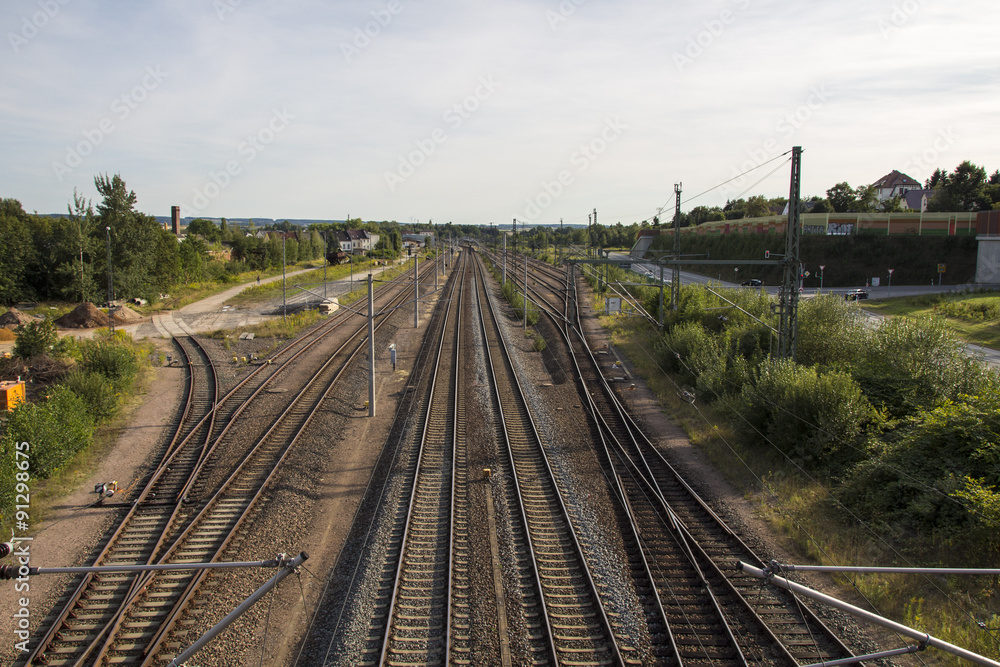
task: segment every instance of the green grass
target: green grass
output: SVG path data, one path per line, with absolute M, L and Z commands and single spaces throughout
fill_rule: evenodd
M 943 316 L 948 327 L 956 336 L 969 343 L 1000 350 L 1000 294 L 995 292 L 960 294 L 932 294 L 880 300 L 863 304 L 864 309 L 886 316 L 907 316 L 936 315 Z

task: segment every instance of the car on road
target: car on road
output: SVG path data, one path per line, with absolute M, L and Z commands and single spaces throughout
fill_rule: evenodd
M 863 299 L 867 299 L 869 296 L 869 292 L 863 289 L 858 289 L 850 290 L 844 294 L 845 300 L 851 301 L 855 301 Z
M 762 281 L 758 279 L 751 279 L 740 284 L 745 287 L 762 287 Z

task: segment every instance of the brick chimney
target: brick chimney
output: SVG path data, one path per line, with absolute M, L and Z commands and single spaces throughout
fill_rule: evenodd
M 171 221 L 172 231 L 176 236 L 180 236 L 180 210 L 179 206 L 171 206 Z

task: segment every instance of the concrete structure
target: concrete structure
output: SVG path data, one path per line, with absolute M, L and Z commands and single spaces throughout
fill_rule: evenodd
M 1000 211 L 984 211 L 977 215 L 977 233 L 978 248 L 977 265 L 975 283 L 980 284 L 1000 284 Z

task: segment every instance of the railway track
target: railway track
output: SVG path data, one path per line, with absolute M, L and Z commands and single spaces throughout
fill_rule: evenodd
M 524 526 L 524 548 L 529 550 L 547 627 L 543 640 L 548 642 L 552 664 L 622 664 L 635 647 L 620 646 L 601 598 L 544 449 L 544 445 L 532 418 L 510 358 L 510 352 L 499 329 L 495 307 L 485 290 L 485 278 L 480 267 L 479 297 L 482 333 L 486 341 L 487 365 L 501 419 L 502 440 L 506 445 L 512 481 L 521 504 L 519 514 Z
M 182 416 L 160 461 L 151 471 L 137 497 L 124 507 L 125 513 L 92 564 L 98 565 L 160 563 L 174 557 L 218 555 L 230 541 L 283 456 L 272 457 L 271 473 L 255 478 L 267 464 L 240 465 L 221 487 L 204 484 L 202 476 L 217 445 L 265 387 L 339 327 L 346 326 L 352 316 L 343 313 L 302 335 L 297 341 L 273 356 L 270 363 L 257 367 L 223 397 L 218 398 L 216 374 L 208 356 L 193 338 L 174 330 L 189 374 Z M 81 578 L 47 621 L 48 626 L 23 664 L 77 665 L 96 664 L 153 664 L 155 653 L 203 578 L 174 573 L 163 575 L 87 575 Z M 385 306 L 389 310 L 410 292 L 390 283 L 380 290 L 382 299 L 394 299 Z M 285 415 L 299 418 L 301 430 L 310 417 L 303 419 L 302 398 L 297 394 Z M 184 551 L 184 545 L 204 538 L 217 548 Z M 215 529 L 194 528 L 197 522 L 207 525 L 224 515 L 225 534 Z M 256 454 L 259 462 L 274 453 L 258 442 L 246 459 Z M 154 582 L 167 582 L 153 594 L 146 593 Z M 332 355 L 310 384 L 314 387 L 318 376 L 332 364 Z M 234 499 L 240 492 L 250 499 L 247 503 Z M 357 339 L 365 329 L 361 325 L 351 339 Z M 137 601 L 148 601 L 145 605 L 134 611 Z M 198 382 L 195 376 L 203 370 L 205 378 Z M 284 451 L 295 442 L 293 435 Z M 197 499 L 211 496 L 206 503 Z M 265 438 L 276 430 L 272 426 Z
M 378 663 L 394 665 L 448 665 L 453 648 L 469 652 L 467 631 L 453 647 L 452 634 L 462 623 L 453 624 L 452 591 L 462 588 L 461 574 L 468 571 L 468 550 L 454 548 L 456 532 L 467 533 L 467 521 L 455 522 L 456 514 L 467 515 L 466 496 L 455 492 L 458 478 L 466 472 L 455 468 L 464 444 L 459 441 L 462 423 L 460 402 L 462 297 L 464 282 L 460 275 L 449 283 L 448 298 L 437 341 L 430 391 L 423 414 L 419 451 L 412 479 L 407 483 L 411 490 L 406 508 L 402 543 L 392 584 L 388 591 L 385 620 L 377 619 L 376 625 L 386 625 Z
M 739 575 L 731 565 L 741 558 L 763 566 L 761 561 L 672 468 L 633 420 L 606 379 L 602 368 L 585 338 L 576 307 L 560 319 L 553 317 L 571 353 L 582 392 L 601 435 L 609 477 L 617 481 L 619 497 L 627 504 L 659 591 L 680 658 L 685 662 L 722 660 L 728 662 L 776 660 L 786 664 L 826 661 L 851 656 L 851 652 L 811 610 L 779 590 L 762 589 L 756 581 Z M 548 296 L 531 288 L 527 287 L 541 303 L 548 302 L 548 315 L 556 311 Z

